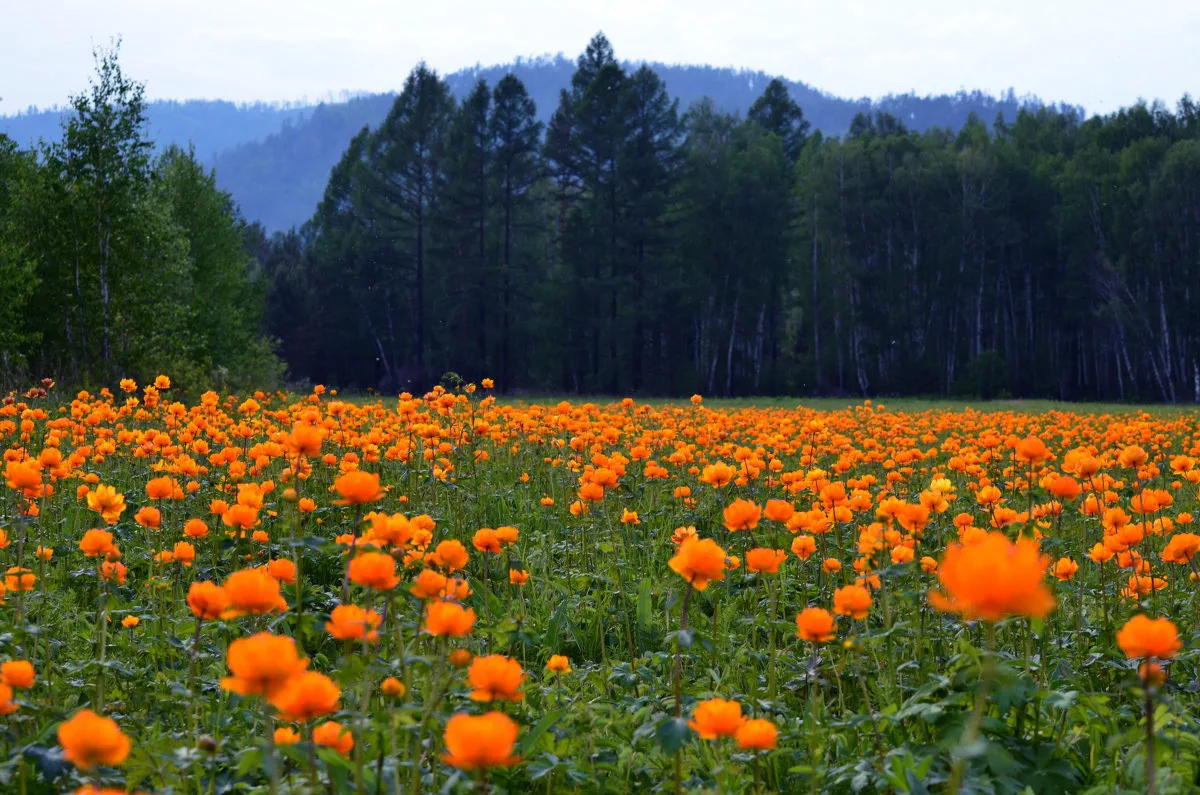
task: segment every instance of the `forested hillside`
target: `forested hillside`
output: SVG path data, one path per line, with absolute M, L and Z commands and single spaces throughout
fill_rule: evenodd
M 185 148 L 191 143 L 201 161 L 216 168 L 218 185 L 233 196 L 247 217 L 274 231 L 300 225 L 314 212 L 331 169 L 359 129 L 381 123 L 395 99 L 395 94 L 365 94 L 342 101 L 313 105 L 275 106 L 267 104 L 241 105 L 221 101 L 151 102 L 147 103 L 148 135 L 160 151 L 173 144 Z M 844 134 L 857 113 L 887 112 L 917 130 L 935 127 L 960 128 L 972 114 L 989 121 L 999 114 L 1011 120 L 1023 103 L 1010 93 L 998 99 L 979 92 L 923 97 L 908 93 L 875 100 L 837 98 L 800 82 L 783 81 L 815 129 L 830 134 Z M 702 98 L 710 98 L 720 111 L 744 114 L 772 77 L 759 71 L 652 63 L 648 67 L 662 79 L 683 110 Z M 558 101 L 559 92 L 570 84 L 575 62 L 561 56 L 517 60 L 511 64 L 460 70 L 444 77 L 452 96 L 461 101 L 481 78 L 492 87 L 509 72 L 522 81 L 535 104 L 539 119 L 545 123 Z M 0 130 L 22 146 L 41 139 L 57 142 L 65 108 L 0 117 Z M 639 65 L 625 63 L 624 68 L 634 71 Z
M 949 394 L 1169 400 L 1194 400 L 1200 361 L 1200 146 L 1200 113 L 1186 97 L 1175 111 L 1141 105 L 1087 121 L 1073 109 L 1026 109 L 1011 121 L 971 119 L 961 128 L 918 130 L 886 111 L 857 114 L 843 137 L 822 135 L 783 82 L 768 82 L 745 114 L 730 113 L 705 100 L 685 110 L 655 70 L 621 65 L 601 36 L 584 53 L 545 126 L 532 96 L 514 74 L 492 85 L 481 79 L 463 102 L 455 102 L 449 83 L 422 66 L 412 73 L 381 126 L 360 131 L 336 166 L 314 219 L 303 230 L 257 244 L 271 284 L 267 322 L 295 376 L 393 391 L 454 369 L 470 379 L 491 374 L 505 387 L 616 394 Z

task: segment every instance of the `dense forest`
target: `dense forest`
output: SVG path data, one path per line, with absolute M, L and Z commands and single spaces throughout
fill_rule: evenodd
M 193 147 L 202 162 L 216 169 L 218 187 L 231 194 L 247 218 L 263 224 L 269 232 L 284 230 L 307 222 L 319 202 L 330 173 L 355 133 L 364 126 L 378 127 L 396 100 L 395 93 L 364 93 L 314 105 L 235 105 L 229 102 L 196 100 L 147 102 L 147 134 L 161 151 L 170 146 Z M 999 115 L 1012 120 L 1021 108 L 1038 105 L 1036 98 L 1018 99 L 1011 90 L 999 99 L 977 91 L 935 96 L 892 95 L 875 100 L 834 97 L 801 82 L 784 81 L 792 97 L 802 106 L 813 129 L 828 134 L 844 135 L 856 114 L 882 111 L 902 119 L 913 129 L 960 128 L 972 114 L 989 120 Z M 649 63 L 648 67 L 663 80 L 682 109 L 707 96 L 720 111 L 744 114 L 773 77 L 761 72 L 708 66 Z M 508 73 L 520 79 L 535 104 L 539 121 L 548 122 L 561 90 L 570 85 L 575 66 L 573 61 L 561 55 L 518 59 L 511 64 L 463 69 L 443 77 L 453 98 L 460 103 L 481 79 L 493 86 Z M 58 141 L 63 117 L 72 109 L 33 109 L 0 119 L 0 130 L 21 145 L 41 140 Z M 625 64 L 626 71 L 636 71 L 639 64 Z
M 276 367 L 267 339 L 293 379 L 393 392 L 426 386 L 446 372 L 496 379 L 501 389 L 613 394 L 934 394 L 1168 401 L 1200 401 L 1200 324 L 1195 287 L 1200 269 L 1200 109 L 1186 96 L 1174 110 L 1144 104 L 1090 119 L 1073 108 L 1027 107 L 1014 115 L 918 130 L 882 109 L 853 115 L 843 136 L 823 135 L 783 81 L 767 81 L 743 115 L 703 98 L 684 108 L 654 68 L 622 64 L 603 35 L 594 38 L 547 113 L 515 73 L 480 79 L 458 99 L 452 84 L 422 65 L 412 72 L 380 123 L 359 128 L 330 174 L 312 220 L 284 234 L 242 221 L 235 205 L 188 152 L 176 149 L 152 158 L 147 140 L 132 134 L 132 151 L 113 153 L 138 176 L 100 179 L 77 155 L 101 99 L 81 97 L 62 142 L 29 154 L 8 143 L 0 156 L 0 289 L 21 298 L 0 322 L 4 368 L 93 378 L 176 357 L 196 382 L 214 376 L 265 384 Z M 106 211 L 128 226 L 111 247 L 96 220 Z M 130 190 L 129 205 L 91 194 Z M 212 208 L 196 213 L 184 186 Z M 134 103 L 118 104 L 136 127 Z
M 268 287 L 246 245 L 247 229 L 230 197 L 217 189 L 211 170 L 203 168 L 192 150 L 171 146 L 156 154 L 146 134 L 147 120 L 143 86 L 121 73 L 116 50 L 97 52 L 97 73 L 88 90 L 73 98 L 59 140 L 25 151 L 0 134 L 0 367 L 0 385 L 13 386 L 44 374 L 76 387 L 115 386 L 119 378 L 153 379 L 156 373 L 169 373 L 183 386 L 271 384 L 282 378 L 282 367 L 262 329 L 263 306 Z

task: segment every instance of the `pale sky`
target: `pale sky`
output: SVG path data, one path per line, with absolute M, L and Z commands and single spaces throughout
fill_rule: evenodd
M 91 47 L 120 35 L 125 72 L 146 83 L 150 98 L 216 98 L 236 101 L 320 99 L 344 91 L 398 91 L 407 72 L 422 58 L 441 72 L 561 52 L 574 59 L 597 30 L 606 32 L 621 59 L 743 67 L 785 76 L 843 97 L 879 96 L 892 92 L 940 93 L 979 88 L 996 94 L 1006 89 L 1085 106 L 1090 113 L 1105 113 L 1143 98 L 1160 98 L 1172 105 L 1184 93 L 1200 94 L 1200 2 L 1189 0 L 833 0 L 271 0 L 0 0 L 0 114 L 11 114 L 30 105 L 50 106 L 85 88 L 92 68 Z

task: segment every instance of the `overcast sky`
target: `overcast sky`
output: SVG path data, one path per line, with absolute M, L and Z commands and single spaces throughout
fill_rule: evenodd
M 573 59 L 599 29 L 609 35 L 619 58 L 743 67 L 779 74 L 841 96 L 878 96 L 891 92 L 943 93 L 961 88 L 1036 94 L 1044 99 L 1082 104 L 1091 112 L 1104 113 L 1142 98 L 1175 101 L 1185 92 L 1200 93 L 1200 3 L 1195 0 L 840 0 L 420 0 L 0 0 L 0 114 L 61 103 L 87 85 L 93 46 L 122 36 L 122 63 L 128 73 L 145 82 L 151 98 L 218 98 L 238 101 L 317 99 L 342 92 L 398 90 L 406 73 L 422 58 L 441 72 L 561 51 Z

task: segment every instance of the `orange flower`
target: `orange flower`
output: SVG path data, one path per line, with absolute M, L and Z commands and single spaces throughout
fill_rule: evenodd
M 429 558 L 431 564 L 444 569 L 449 573 L 465 568 L 469 559 L 469 554 L 461 542 L 453 539 L 448 539 L 439 543 Z
M 1075 561 L 1067 557 L 1062 557 L 1054 565 L 1053 570 L 1054 576 L 1060 581 L 1067 581 L 1072 580 L 1078 570 L 1079 566 Z
M 745 560 L 746 567 L 750 572 L 772 574 L 777 573 L 781 564 L 786 560 L 787 555 L 785 551 L 762 548 L 756 548 L 747 552 Z
M 401 681 L 394 677 L 387 677 L 381 683 L 380 687 L 383 694 L 391 698 L 398 699 L 402 698 L 407 691 L 405 686 Z
M 27 460 L 25 461 L 9 461 L 6 466 L 6 482 L 9 487 L 20 492 L 28 499 L 37 499 L 44 495 L 45 488 L 42 480 L 41 465 L 35 460 Z
M 194 546 L 188 542 L 180 541 L 175 544 L 172 551 L 172 554 L 175 560 L 185 567 L 189 567 L 195 562 L 196 552 Z
M 744 750 L 754 750 L 763 751 L 775 749 L 777 743 L 778 731 L 775 725 L 771 721 L 763 719 L 751 719 L 742 724 L 735 733 L 735 738 L 740 748 Z
M 389 554 L 378 552 L 366 552 L 358 555 L 350 561 L 349 574 L 351 581 L 361 586 L 381 590 L 391 590 L 400 582 L 395 573 L 395 559 Z
M 444 740 L 447 751 L 441 758 L 444 763 L 463 770 L 473 770 L 511 766 L 520 760 L 513 753 L 519 726 L 504 713 L 493 711 L 477 717 L 462 713 L 454 715 L 448 722 L 445 731 Z
M 210 581 L 192 582 L 187 595 L 186 601 L 194 616 L 202 620 L 213 620 L 220 617 L 227 608 L 229 603 L 229 599 L 223 588 Z
M 1021 462 L 1028 463 L 1033 467 L 1050 458 L 1051 454 L 1043 441 L 1034 436 L 1030 436 L 1018 442 L 1016 446 L 1016 459 Z
M 341 475 L 335 480 L 334 488 L 343 498 L 334 502 L 339 505 L 362 505 L 376 500 L 383 496 L 378 475 L 360 470 L 352 470 Z
M 446 585 L 448 578 L 432 569 L 423 569 L 417 577 L 414 585 L 409 592 L 421 599 L 431 599 L 440 596 Z
M 465 649 L 456 649 L 450 653 L 448 660 L 451 665 L 456 668 L 461 668 L 465 667 L 471 662 L 472 658 L 471 652 Z
M 322 431 L 311 423 L 301 422 L 295 425 L 287 438 L 287 446 L 290 457 L 295 458 L 299 456 L 314 458 L 319 454 L 323 439 Z
M 560 674 L 570 673 L 571 671 L 569 660 L 566 656 L 562 655 L 554 654 L 549 659 L 546 666 L 547 671 Z
M 726 552 L 711 539 L 703 539 L 689 538 L 680 545 L 676 554 L 669 562 L 670 568 L 684 578 L 697 590 L 706 590 L 710 581 L 722 581 L 725 576 Z
M 285 746 L 298 744 L 301 739 L 299 732 L 290 727 L 278 727 L 273 734 L 273 741 L 276 746 Z
M 253 506 L 240 503 L 228 507 L 221 515 L 222 521 L 228 527 L 245 530 L 255 527 L 259 522 L 258 512 Z
M 327 721 L 312 730 L 312 740 L 315 745 L 332 748 L 344 757 L 348 757 L 354 746 L 354 739 L 349 729 L 334 721 Z
M 268 574 L 275 579 L 284 584 L 295 584 L 296 580 L 296 567 L 294 562 L 285 558 L 281 558 L 268 561 L 266 568 Z
M 1183 648 L 1175 625 L 1166 618 L 1151 619 L 1139 614 L 1130 619 L 1117 633 L 1116 638 L 1119 646 L 1129 659 L 1148 657 L 1163 659 L 1171 659 Z
M 106 555 L 114 549 L 113 534 L 107 531 L 96 529 L 86 531 L 79 545 L 86 557 L 96 557 Z
M 221 684 L 222 688 L 244 696 L 261 695 L 271 699 L 293 677 L 303 673 L 309 662 L 299 656 L 294 640 L 290 637 L 264 632 L 233 641 L 227 649 L 227 663 L 233 676 L 222 679 Z
M 800 559 L 805 561 L 815 553 L 817 548 L 816 541 L 812 536 L 804 535 L 797 535 L 794 539 L 791 545 L 791 551 Z
M 376 629 L 381 623 L 382 619 L 381 615 L 374 610 L 368 611 L 355 605 L 339 605 L 332 610 L 329 621 L 325 623 L 326 630 L 330 635 L 339 640 L 361 640 L 365 637 L 367 641 L 374 642 L 378 640 L 379 635 Z
M 700 477 L 701 481 L 710 485 L 716 488 L 720 488 L 726 485 L 734 479 L 737 475 L 737 470 L 733 467 L 720 461 L 711 465 L 705 466 Z
M 798 630 L 797 635 L 803 640 L 815 643 L 824 643 L 832 640 L 836 632 L 836 623 L 832 614 L 821 608 L 806 608 L 797 615 L 796 619 Z
M 202 539 L 208 536 L 209 530 L 207 524 L 201 519 L 197 518 L 193 518 L 188 520 L 185 524 L 183 533 L 188 537 L 195 539 Z
M 82 770 L 89 770 L 97 765 L 118 766 L 124 762 L 132 747 L 131 741 L 112 719 L 100 716 L 88 709 L 83 709 L 59 725 L 57 732 L 58 741 L 64 752 L 64 758 Z
M 229 575 L 222 587 L 228 599 L 230 608 L 240 614 L 261 614 L 287 610 L 287 604 L 281 594 L 279 582 L 261 568 L 239 570 Z
M 520 701 L 524 699 L 524 694 L 519 691 L 525 677 L 518 661 L 496 654 L 475 658 L 468 671 L 468 679 L 473 689 L 471 695 L 472 700 L 485 702 L 496 700 Z
M 340 694 L 340 688 L 328 677 L 318 672 L 308 671 L 291 677 L 269 700 L 285 720 L 302 722 L 337 711 Z
M 126 508 L 124 496 L 116 492 L 115 487 L 104 485 L 99 485 L 87 495 L 87 502 L 89 509 L 99 513 L 107 524 L 115 524 Z
M 1200 550 L 1200 535 L 1189 533 L 1179 533 L 1171 537 L 1161 554 L 1161 559 L 1165 562 L 1173 562 L 1182 564 L 1189 563 Z
M 14 566 L 7 569 L 5 576 L 5 587 L 7 591 L 32 591 L 35 586 L 37 578 L 28 568 Z
M 1105 545 L 1101 543 L 1096 543 L 1088 553 L 1089 558 L 1094 562 L 1098 564 L 1102 564 L 1112 559 L 1115 553 Z
M 476 616 L 473 609 L 465 608 L 455 602 L 433 601 L 428 604 L 422 629 L 429 634 L 435 636 L 447 635 L 454 636 L 464 636 L 470 633 L 476 620 Z
M 1008 615 L 1042 618 L 1054 608 L 1054 597 L 1041 580 L 1048 566 L 1048 559 L 1039 553 L 1036 541 L 1022 540 L 1014 544 L 1002 532 L 990 532 L 978 542 L 967 545 L 955 544 L 949 546 L 938 569 L 938 577 L 945 593 L 930 593 L 930 603 L 939 610 L 958 613 L 968 620 L 981 619 L 995 622 Z
M 480 552 L 491 552 L 495 554 L 502 552 L 502 547 L 501 542 L 495 530 L 491 528 L 480 528 L 474 535 L 472 542 L 473 546 Z
M 0 664 L 0 679 L 4 684 L 17 689 L 27 689 L 33 686 L 36 677 L 34 667 L 29 661 L 21 660 L 13 660 Z
M 756 503 L 738 498 L 723 510 L 724 526 L 731 531 L 751 530 L 757 527 L 761 514 L 761 509 Z
M 764 508 L 764 514 L 767 519 L 778 522 L 785 523 L 794 515 L 795 510 L 792 504 L 783 500 L 773 499 L 769 499 Z
M 523 586 L 527 583 L 530 575 L 527 570 L 509 569 L 509 581 L 511 585 Z
M 719 699 L 711 699 L 700 702 L 694 709 L 692 719 L 687 724 L 697 732 L 702 739 L 714 739 L 734 736 L 746 721 L 739 703 L 735 701 Z
M 147 483 L 146 488 L 147 497 L 152 500 L 161 500 L 171 498 L 174 494 L 176 486 L 170 477 L 165 477 L 153 478 Z
M 849 616 L 854 619 L 859 620 L 866 618 L 872 605 L 872 598 L 868 588 L 858 585 L 848 585 L 835 590 L 833 597 L 835 614 Z

